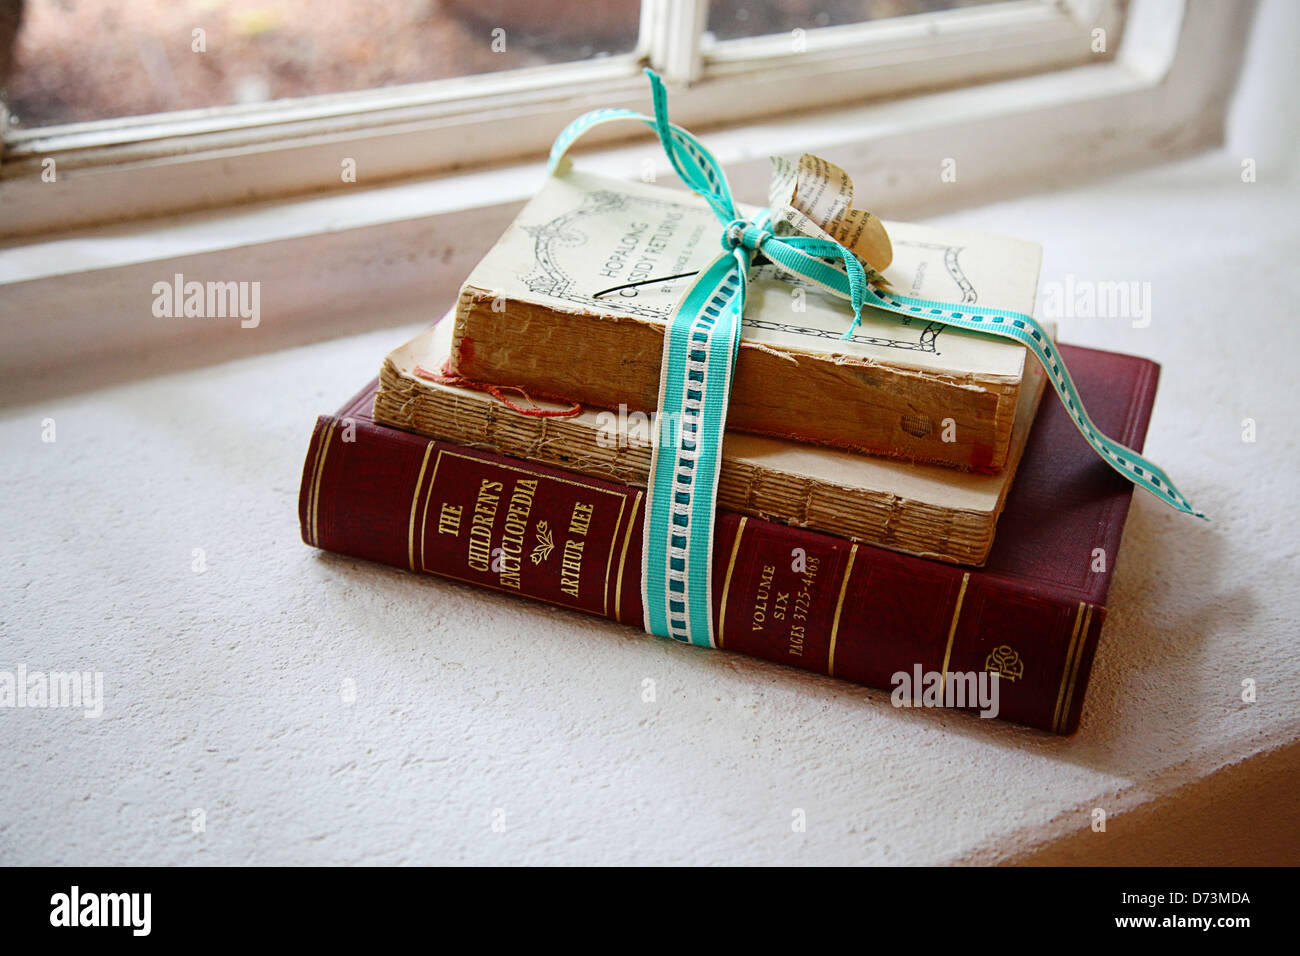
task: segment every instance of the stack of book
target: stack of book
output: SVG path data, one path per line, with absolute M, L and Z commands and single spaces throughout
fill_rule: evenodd
M 904 705 L 952 702 L 956 675 L 998 674 L 998 716 L 1060 734 L 1078 726 L 1132 486 L 1098 459 L 1055 399 L 1043 400 L 1043 372 L 1019 345 L 867 309 L 849 341 L 840 338 L 852 319 L 847 304 L 799 285 L 760 259 L 750 281 L 723 451 L 712 573 L 716 642 L 720 647 L 883 689 Z M 383 358 L 378 378 L 335 414 L 318 419 L 304 466 L 299 505 L 303 538 L 309 545 L 642 625 L 640 573 L 646 480 L 650 467 L 665 322 L 690 281 L 716 254 L 718 225 L 707 205 L 684 192 L 570 172 L 552 178 L 465 282 L 456 305 L 442 321 Z M 1032 242 L 889 222 L 894 254 L 884 278 L 906 295 L 1033 312 L 1041 251 Z M 1093 419 L 1108 435 L 1135 450 L 1144 443 L 1159 367 L 1141 358 L 1060 346 Z

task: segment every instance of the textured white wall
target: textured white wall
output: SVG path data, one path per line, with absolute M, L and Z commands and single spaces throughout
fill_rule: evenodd
M 1281 175 L 1294 157 L 1294 124 L 1253 185 L 1240 182 L 1240 159 L 1261 144 L 1268 122 L 1234 127 L 1231 148 L 1174 167 L 943 217 L 941 222 L 1038 238 L 1047 249 L 1042 279 L 1151 282 L 1152 324 L 1143 330 L 1122 319 L 1060 319 L 1062 340 L 1150 355 L 1166 366 L 1147 448 L 1215 520 L 1206 526 L 1136 498 L 1080 733 L 1069 740 L 943 712 L 894 711 L 885 695 L 722 653 L 699 652 L 585 617 L 315 552 L 298 543 L 295 504 L 301 460 L 314 415 L 338 407 L 412 329 L 395 329 L 0 412 L 4 536 L 0 538 L 0 669 L 85 669 L 106 673 L 106 712 L 96 721 L 65 710 L 0 709 L 0 860 L 11 863 L 714 862 L 916 863 L 998 859 L 1088 828 L 1094 806 L 1118 813 L 1300 737 L 1300 666 L 1295 651 L 1298 574 L 1294 528 L 1300 376 L 1296 376 L 1300 189 Z M 1295 6 L 1271 2 L 1260 12 L 1258 57 L 1295 77 L 1294 56 L 1265 56 L 1295 45 Z M 1295 90 L 1248 76 L 1254 106 Z M 1240 701 L 1241 679 L 1257 681 L 1258 702 Z M 1241 442 L 1243 418 L 1257 420 L 1258 441 Z M 643 678 L 657 681 L 657 703 L 641 702 Z M 55 419 L 57 442 L 41 442 L 42 419 Z M 807 833 L 791 832 L 793 810 L 806 811 Z M 193 548 L 204 548 L 207 571 L 191 571 Z M 206 811 L 206 831 L 192 833 L 193 809 Z M 505 832 L 492 831 L 494 809 L 505 810 Z

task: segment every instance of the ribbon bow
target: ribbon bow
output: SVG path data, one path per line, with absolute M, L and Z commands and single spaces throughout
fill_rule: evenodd
M 746 287 L 754 257 L 760 254 L 792 275 L 849 301 L 855 318 L 843 337 L 850 338 L 866 306 L 1019 342 L 1035 355 L 1082 435 L 1112 468 L 1176 509 L 1202 518 L 1158 466 L 1101 433 L 1088 417 L 1074 383 L 1046 332 L 1031 316 L 1012 311 L 948 303 L 897 295 L 879 288 L 882 277 L 837 240 L 816 235 L 780 233 L 793 230 L 790 218 L 775 223 L 770 207 L 747 219 L 740 214 L 719 163 L 691 133 L 669 122 L 663 81 L 649 69 L 654 117 L 623 109 L 599 109 L 581 116 L 562 131 L 552 147 L 547 172 L 555 173 L 572 142 L 592 127 L 616 120 L 634 119 L 654 129 L 676 173 L 687 186 L 707 202 L 722 226 L 722 253 L 701 271 L 679 302 L 666 326 L 655 441 L 648 485 L 642 584 L 646 631 L 690 643 L 714 647 L 711 588 L 714 512 L 721 461 L 721 449 L 735 360 L 738 356 Z

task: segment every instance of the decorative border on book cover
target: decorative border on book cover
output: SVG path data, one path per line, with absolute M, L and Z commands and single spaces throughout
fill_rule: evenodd
M 660 212 L 671 211 L 695 212 L 690 208 L 668 200 L 598 190 L 584 195 L 580 206 L 539 225 L 523 227 L 525 232 L 534 238 L 535 264 L 522 277 L 530 292 L 594 308 L 608 305 L 600 290 L 582 291 L 563 265 L 564 249 L 587 246 L 589 235 L 582 227 L 582 220 L 615 211 L 624 212 L 632 202 Z M 855 332 L 846 340 L 862 345 L 930 353 L 937 353 L 936 341 L 944 326 L 931 321 L 913 327 L 911 316 L 899 320 L 898 327 L 916 337 L 879 337 Z M 970 306 L 979 300 L 978 292 L 958 261 L 963 246 L 900 240 L 894 244 L 939 253 L 932 262 L 950 277 L 961 297 L 956 301 Z M 845 340 L 842 332 L 796 324 L 748 317 L 742 320 L 743 327 L 822 339 Z M 623 300 L 619 310 L 638 316 L 666 321 L 673 313 L 673 302 L 656 307 Z M 753 279 L 779 279 L 816 291 L 812 285 L 768 262 L 755 268 Z M 693 250 L 704 233 L 703 228 L 697 228 L 686 247 Z M 674 281 L 684 276 L 671 271 L 664 281 Z

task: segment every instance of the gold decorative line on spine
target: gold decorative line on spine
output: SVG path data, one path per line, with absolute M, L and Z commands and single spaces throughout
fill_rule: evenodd
M 625 534 L 618 565 L 617 577 L 615 585 L 615 619 L 622 624 L 621 609 L 621 594 L 623 587 L 624 567 L 637 512 L 643 493 L 638 491 L 635 497 L 628 524 Z
M 429 573 L 429 569 L 425 566 L 424 559 L 426 551 L 425 546 L 428 518 L 427 520 L 428 508 L 432 498 L 432 493 L 443 456 L 448 453 L 441 449 L 438 456 L 434 461 L 433 469 L 428 482 L 421 513 L 420 526 L 421 535 L 420 540 L 420 571 Z
M 1075 652 L 1085 608 L 1085 602 L 1079 602 L 1077 609 L 1071 638 L 1067 648 L 1067 653 L 1064 661 L 1056 705 L 1052 722 L 1053 731 L 1059 730 L 1061 723 L 1061 712 L 1065 697 L 1071 665 Z
M 311 532 L 313 543 L 319 548 L 318 512 L 319 489 L 327 455 L 338 421 L 332 420 L 322 439 L 315 475 L 313 481 L 311 512 Z
M 1087 643 L 1093 609 L 1093 605 L 1089 604 L 1084 619 L 1076 652 L 1069 679 L 1069 684 L 1061 714 L 1058 730 L 1062 730 L 1068 722 L 1077 678 L 1081 661 L 1084 655 L 1083 650 Z
M 416 484 L 413 491 L 408 528 L 408 558 L 411 571 L 416 571 L 414 555 L 414 533 L 417 507 L 419 496 L 429 458 L 434 447 L 434 442 L 429 442 L 426 447 Z
M 834 615 L 828 655 L 828 667 L 827 672 L 828 676 L 834 676 L 834 661 L 839 625 L 848 585 L 858 548 L 856 543 L 851 548 L 841 586 Z
M 325 434 L 328 429 L 328 425 L 321 425 L 318 429 L 314 429 L 309 444 L 309 454 L 312 454 L 311 471 L 311 476 L 307 484 L 303 517 L 304 533 L 308 542 L 314 546 L 318 546 L 312 511 L 312 503 L 315 497 L 321 449 Z
M 602 596 L 603 600 L 602 611 L 602 616 L 608 617 L 610 581 L 610 574 L 613 564 L 613 558 L 616 546 L 618 531 L 621 526 L 622 517 L 626 509 L 626 495 L 620 497 L 620 507 L 608 553 L 606 570 L 604 578 Z
M 747 523 L 747 517 L 742 517 L 738 526 L 737 531 L 724 581 L 719 615 L 717 647 L 722 648 L 724 644 L 727 603 L 730 585 L 741 542 Z
M 941 679 L 939 693 L 941 701 L 945 700 L 946 686 L 946 676 L 948 671 L 955 635 L 957 629 L 970 576 L 969 572 L 964 572 L 950 625 L 942 666 L 940 671 Z

